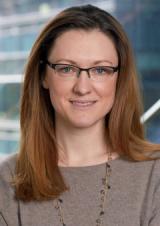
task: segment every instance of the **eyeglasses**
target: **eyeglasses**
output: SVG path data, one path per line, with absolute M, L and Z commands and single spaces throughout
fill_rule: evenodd
M 67 64 L 54 64 L 46 60 L 45 63 L 50 67 L 55 70 L 56 74 L 60 77 L 67 80 L 70 79 L 72 79 L 80 76 L 80 74 L 82 71 L 86 71 L 88 75 L 89 78 L 95 81 L 103 81 L 107 79 L 113 75 L 113 74 L 119 70 L 119 66 L 115 67 L 109 66 L 97 66 L 89 68 L 81 68 L 73 65 Z

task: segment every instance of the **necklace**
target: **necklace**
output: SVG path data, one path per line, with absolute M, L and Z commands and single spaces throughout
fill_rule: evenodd
M 112 156 L 110 152 L 108 154 L 108 160 L 106 164 L 106 169 L 105 176 L 106 177 L 102 178 L 102 187 L 100 191 L 100 206 L 99 204 L 100 209 L 98 215 L 98 216 L 95 222 L 96 224 L 96 226 L 102 226 L 103 218 L 105 212 L 104 211 L 104 207 L 108 190 L 111 188 L 109 184 L 109 182 L 111 171 L 111 167 L 109 163 L 110 160 L 112 160 Z M 63 205 L 63 199 L 61 198 L 57 198 L 55 208 L 58 212 L 59 219 L 62 226 L 67 226 L 64 219 L 63 210 L 62 203 Z

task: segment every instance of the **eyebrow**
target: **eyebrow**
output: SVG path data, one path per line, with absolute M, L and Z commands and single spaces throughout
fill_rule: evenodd
M 74 61 L 69 59 L 64 59 L 66 58 L 62 59 L 64 58 L 60 59 L 54 62 L 57 63 L 61 63 L 61 61 L 67 61 L 65 62 L 70 63 L 78 66 L 78 63 Z M 108 60 L 99 60 L 95 61 L 91 64 L 96 65 L 100 63 L 108 63 L 112 65 L 114 64 L 110 61 Z

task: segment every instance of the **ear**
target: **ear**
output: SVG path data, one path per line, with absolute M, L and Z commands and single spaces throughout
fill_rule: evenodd
M 43 88 L 48 89 L 49 89 L 47 78 L 45 77 L 42 82 L 42 84 Z

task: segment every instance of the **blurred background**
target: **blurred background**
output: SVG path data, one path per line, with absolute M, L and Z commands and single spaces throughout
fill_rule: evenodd
M 19 128 L 19 109 L 21 86 L 23 79 L 23 73 L 27 58 L 31 48 L 38 34 L 47 21 L 64 8 L 70 6 L 90 3 L 107 11 L 117 18 L 124 27 L 128 35 L 134 50 L 141 88 L 144 102 L 145 120 L 146 137 L 151 141 L 158 143 L 160 143 L 160 58 L 160 0 L 107 0 L 103 1 L 67 0 L 1 0 L 0 3 L 0 154 L 5 155 L 17 151 L 20 137 Z

